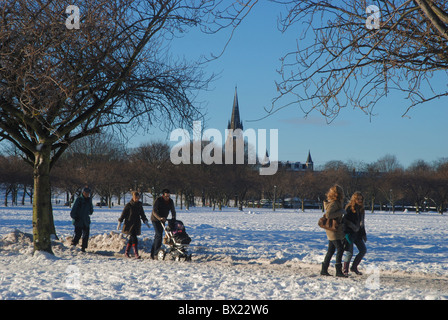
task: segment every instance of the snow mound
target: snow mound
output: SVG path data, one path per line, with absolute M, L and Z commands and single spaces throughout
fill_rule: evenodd
M 33 238 L 32 234 L 26 233 L 16 229 L 12 232 L 7 234 L 0 239 L 0 250 L 5 251 L 9 251 L 11 252 L 25 254 L 32 253 L 32 238 Z
M 53 261 L 59 259 L 55 255 L 44 251 L 34 251 L 33 256 L 30 260 L 30 261 L 37 262 L 49 261 Z
M 32 241 L 32 235 L 28 233 L 21 232 L 20 230 L 16 229 L 14 231 L 8 234 L 1 239 L 2 241 L 12 243 L 17 243 L 26 242 L 31 243 Z
M 53 259 L 54 256 L 64 256 L 68 254 L 70 256 L 76 255 L 80 248 L 81 240 L 76 248 L 71 245 L 73 237 L 72 236 L 62 237 L 62 239 L 52 240 L 52 248 L 54 255 L 50 253 L 34 252 L 33 239 L 32 234 L 23 232 L 17 229 L 0 238 L 0 251 L 7 252 L 13 254 L 20 254 L 31 255 L 33 259 L 37 260 L 48 259 Z M 111 256 L 119 253 L 123 254 L 128 240 L 128 236 L 117 232 L 110 232 L 91 236 L 89 239 L 87 251 L 104 255 Z M 148 253 L 151 250 L 152 242 L 149 238 L 139 239 L 138 249 Z
M 126 245 L 128 241 L 128 236 L 121 233 L 115 232 L 111 231 L 113 232 L 101 234 L 90 237 L 88 245 L 87 251 L 105 255 L 113 255 L 116 253 L 124 253 Z M 138 245 L 139 250 L 146 252 L 150 252 L 152 245 L 152 240 L 146 237 L 147 238 L 139 238 Z
M 126 247 L 127 240 L 123 234 L 115 232 L 109 232 L 111 233 L 106 233 L 93 236 L 89 239 L 88 248 L 89 251 L 110 251 L 118 253 L 119 252 L 124 251 L 125 245 Z

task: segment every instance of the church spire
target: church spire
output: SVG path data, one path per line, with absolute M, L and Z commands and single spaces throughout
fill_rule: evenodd
M 228 124 L 228 129 L 232 129 L 234 130 L 239 129 L 243 130 L 243 126 L 242 122 L 240 118 L 239 108 L 237 92 L 237 87 L 235 87 L 235 92 L 233 105 L 231 119 Z
M 309 151 L 308 156 L 306 162 L 307 164 L 310 163 L 312 164 L 313 162 L 311 157 L 310 150 Z
M 311 157 L 310 150 L 309 151 L 308 156 L 306 162 L 306 168 L 311 171 L 315 170 L 314 169 L 314 164 Z

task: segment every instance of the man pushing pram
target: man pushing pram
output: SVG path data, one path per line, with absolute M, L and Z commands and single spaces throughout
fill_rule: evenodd
M 153 206 L 153 210 L 151 216 L 151 220 L 155 231 L 155 235 L 152 248 L 151 249 L 151 259 L 155 259 L 156 257 L 160 260 L 165 259 L 165 255 L 168 254 L 177 261 L 183 260 L 187 261 L 191 260 L 191 255 L 186 250 L 191 240 L 187 233 L 185 231 L 185 227 L 181 221 L 176 220 L 176 213 L 173 200 L 170 197 L 170 192 L 167 188 L 162 191 L 162 196 L 156 199 Z M 165 230 L 166 237 L 165 243 L 168 247 L 168 251 L 161 250 L 163 231 Z M 165 223 L 171 210 L 172 219 L 169 222 L 168 227 L 165 228 Z
M 173 221 L 177 220 L 176 219 L 176 212 L 173 200 L 170 197 L 170 191 L 167 189 L 163 189 L 161 197 L 157 198 L 153 205 L 153 208 L 151 216 L 151 221 L 154 227 L 155 233 L 153 244 L 151 250 L 151 259 L 155 259 L 161 247 L 162 243 L 162 239 L 164 227 L 170 211 Z

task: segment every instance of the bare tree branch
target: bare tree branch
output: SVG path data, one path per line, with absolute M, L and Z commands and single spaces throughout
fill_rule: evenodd
M 448 90 L 433 87 L 431 80 L 436 74 L 442 78 L 448 76 L 448 27 L 446 23 L 448 8 L 448 2 L 424 0 L 414 1 L 406 0 L 372 1 L 368 3 L 379 7 L 380 20 L 379 29 L 366 28 L 366 21 L 370 14 L 366 12 L 367 2 L 362 0 L 326 1 L 294 1 L 272 0 L 288 7 L 288 14 L 280 19 L 280 30 L 286 31 L 298 22 L 305 26 L 304 32 L 297 45 L 297 50 L 286 54 L 282 59 L 282 63 L 280 71 L 281 81 L 277 82 L 278 97 L 274 99 L 272 109 L 268 110 L 268 115 L 290 106 L 298 106 L 307 115 L 315 109 L 331 121 L 337 117 L 341 109 L 351 106 L 372 115 L 375 105 L 393 90 L 406 94 L 410 102 L 403 115 L 407 114 L 412 107 L 442 97 L 448 96 Z

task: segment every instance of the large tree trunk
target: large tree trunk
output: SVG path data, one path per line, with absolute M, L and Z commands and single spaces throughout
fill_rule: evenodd
M 51 234 L 55 234 L 55 230 L 51 202 L 50 170 L 51 152 L 51 146 L 44 146 L 35 154 L 34 173 L 34 187 L 33 210 L 33 236 L 34 250 L 52 253 L 51 244 Z

